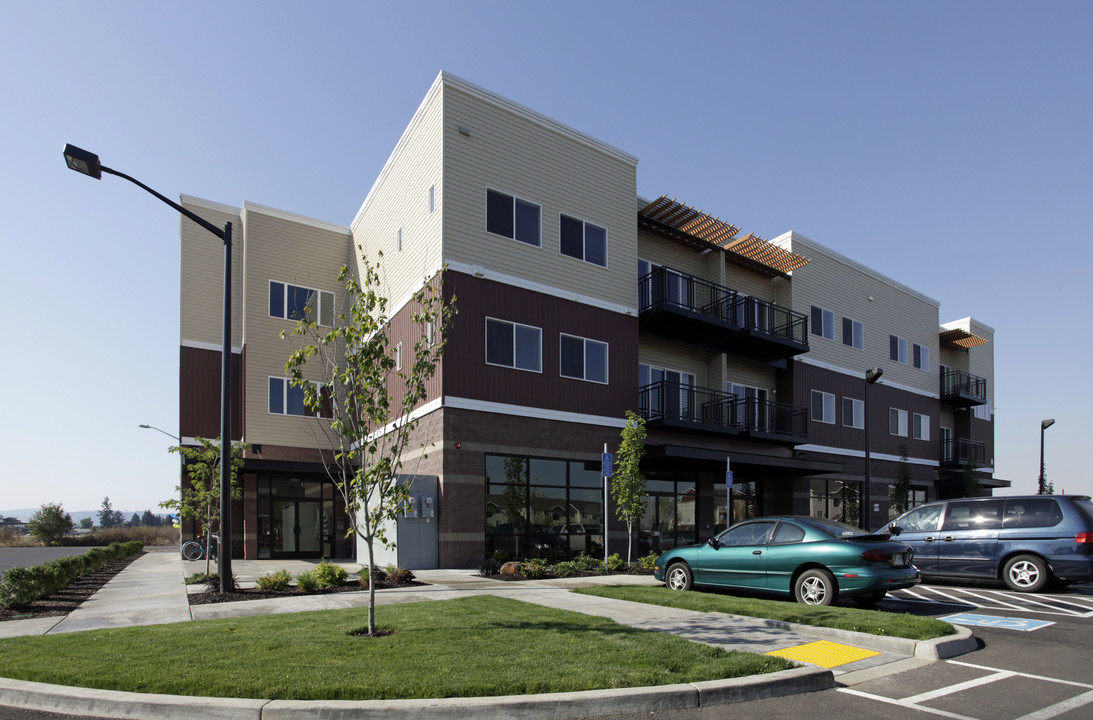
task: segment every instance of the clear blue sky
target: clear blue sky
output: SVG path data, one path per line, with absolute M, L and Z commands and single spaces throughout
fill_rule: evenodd
M 668 194 L 769 239 L 791 228 L 942 302 L 941 322 L 972 315 L 996 329 L 996 475 L 1014 481 L 1014 493 L 1035 491 L 1041 418 L 1057 418 L 1047 435 L 1048 474 L 1058 490 L 1093 492 L 1088 458 L 1091 393 L 1080 375 L 1093 350 L 1084 288 L 1093 269 L 1090 212 L 1093 201 L 1093 2 L 541 2 L 0 2 L 0 128 L 6 166 L 0 180 L 3 291 L 22 303 L 4 332 L 0 510 L 60 501 L 69 511 L 95 509 L 107 494 L 117 509 L 144 510 L 173 494 L 179 464 L 165 436 L 136 427 L 143 422 L 177 433 L 179 220 L 171 210 L 117 177 L 96 182 L 66 169 L 60 152 L 66 141 L 99 153 L 106 165 L 133 175 L 169 196 L 185 193 L 235 205 L 250 201 L 348 225 L 432 80 L 442 68 L 639 156 L 638 189 L 646 197 Z

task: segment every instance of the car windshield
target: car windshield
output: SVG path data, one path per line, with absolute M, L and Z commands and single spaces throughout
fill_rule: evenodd
M 856 537 L 871 534 L 864 530 L 841 522 L 820 518 L 801 518 L 799 521 L 803 524 L 807 525 L 833 538 L 847 538 Z

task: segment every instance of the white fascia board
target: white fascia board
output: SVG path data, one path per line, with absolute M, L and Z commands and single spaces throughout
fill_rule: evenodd
M 862 450 L 851 449 L 810 444 L 796 446 L 794 450 L 809 452 L 823 453 L 848 457 L 864 458 L 865 454 Z M 881 460 L 900 463 L 903 459 L 899 456 L 871 452 L 869 457 L 873 460 Z M 932 460 L 916 458 L 908 458 L 907 463 L 931 467 L 938 467 L 941 463 L 937 460 Z
M 221 352 L 223 347 L 221 343 L 210 343 L 201 341 L 182 339 L 179 344 L 183 347 L 206 350 L 217 352 Z M 234 354 L 241 354 L 243 350 L 241 346 L 232 346 L 231 351 Z
M 199 208 L 227 214 L 236 215 L 241 215 L 241 208 L 185 194 L 180 194 L 180 204 L 184 206 L 191 206 L 187 209 Z
M 851 370 L 827 363 L 822 362 L 805 356 L 798 356 L 793 359 L 799 362 L 842 374 L 864 381 L 864 373 L 860 371 Z M 932 392 L 899 383 L 892 382 L 886 378 L 880 381 L 880 384 L 896 389 L 929 398 L 939 400 L 940 396 L 938 392 Z M 932 376 L 935 380 L 937 376 Z
M 277 219 L 318 229 L 340 233 L 348 236 L 352 233 L 348 227 L 279 209 L 250 202 L 244 202 L 241 214 L 245 223 L 247 214 L 251 212 L 272 217 Z
M 625 418 L 599 416 L 540 408 L 499 403 L 458 397 L 446 396 L 443 402 L 443 407 L 447 408 L 516 416 L 535 419 L 540 419 L 617 428 L 623 428 L 626 422 Z
M 498 272 L 492 271 L 482 266 L 453 261 L 445 261 L 445 266 L 450 270 L 526 289 L 552 297 L 569 300 L 590 306 L 626 315 L 637 316 L 638 312 L 636 307 L 619 304 L 557 288 L 544 284 L 531 281 L 525 278 L 513 276 Z
M 940 326 L 942 330 L 951 330 L 955 329 L 964 330 L 970 332 L 974 332 L 973 327 L 977 327 L 989 332 L 992 336 L 996 332 L 994 328 L 980 321 L 976 320 L 973 317 L 969 316 L 958 320 L 942 324 Z
M 782 249 L 791 250 L 795 240 L 802 241 L 806 246 L 803 251 L 792 250 L 809 256 L 809 246 L 815 247 L 821 252 L 827 254 L 837 261 L 845 264 L 896 290 L 906 293 L 940 308 L 940 302 L 873 269 L 803 235 L 791 230 L 769 241 Z

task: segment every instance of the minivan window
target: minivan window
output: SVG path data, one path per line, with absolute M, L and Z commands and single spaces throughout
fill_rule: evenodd
M 1093 501 L 1088 497 L 1081 497 L 1079 498 L 1073 498 L 1071 500 L 1073 507 L 1075 507 L 1088 523 L 1093 524 Z
M 942 531 L 989 529 L 1000 528 L 1002 524 L 1002 517 L 1003 501 L 1000 499 L 988 501 L 950 501 L 942 529 Z
M 1059 524 L 1064 517 L 1057 501 L 1052 498 L 1015 498 L 1006 500 L 1003 527 L 1009 528 L 1053 527 Z
M 943 505 L 927 505 L 912 510 L 894 522 L 903 532 L 936 532 Z

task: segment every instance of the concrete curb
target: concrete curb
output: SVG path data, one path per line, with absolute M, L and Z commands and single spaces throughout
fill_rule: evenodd
M 0 706 L 134 720 L 160 720 L 165 717 L 182 720 L 290 720 L 311 718 L 329 720 L 405 719 L 427 717 L 443 717 L 447 720 L 473 720 L 483 718 L 520 718 L 544 720 L 693 708 L 734 703 L 828 689 L 836 686 L 831 670 L 808 666 L 758 676 L 664 686 L 609 689 L 567 693 L 470 698 L 368 701 L 301 701 L 217 698 L 134 693 L 54 685 L 0 678 Z

